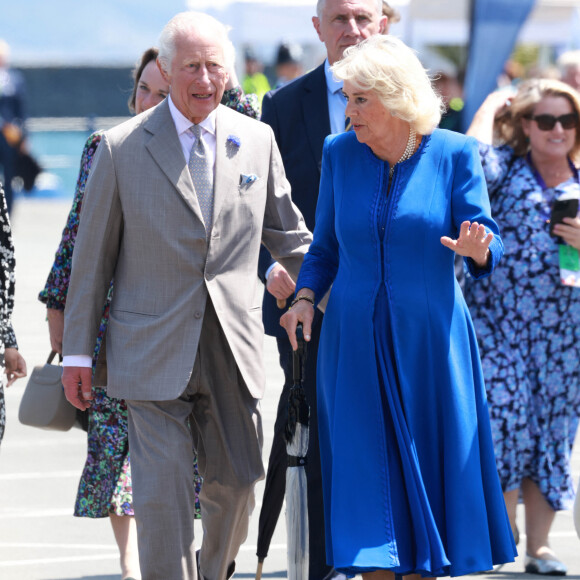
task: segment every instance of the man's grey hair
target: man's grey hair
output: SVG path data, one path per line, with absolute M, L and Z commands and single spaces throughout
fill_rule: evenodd
M 186 35 L 194 31 L 211 29 L 215 38 L 221 39 L 225 61 L 225 67 L 229 70 L 233 67 L 235 60 L 235 48 L 228 35 L 230 29 L 213 17 L 204 13 L 191 11 L 176 14 L 165 26 L 162 31 L 158 41 L 159 51 L 158 59 L 164 71 L 169 73 L 176 51 L 176 43 L 181 35 Z
M 326 3 L 326 0 L 318 0 L 317 3 L 316 9 L 317 15 L 318 18 L 322 18 L 322 15 L 324 7 Z M 382 14 L 382 0 L 375 0 L 376 7 L 377 13 L 380 17 Z
M 569 68 L 575 68 L 580 66 L 580 50 L 571 50 L 565 52 L 561 54 L 557 61 L 557 65 L 560 71 L 564 71 Z

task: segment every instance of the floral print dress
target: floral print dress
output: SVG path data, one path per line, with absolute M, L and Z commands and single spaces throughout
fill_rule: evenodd
M 118 515 L 134 515 L 132 505 L 132 492 L 128 446 L 127 409 L 124 400 L 108 397 L 104 387 L 93 387 L 94 401 L 88 412 L 88 450 L 86 463 L 80 480 L 74 511 L 75 516 L 98 518 L 107 517 L 111 513 Z M 78 229 L 84 193 L 91 166 L 102 136 L 102 132 L 96 132 L 88 138 L 83 151 L 80 170 L 73 202 L 55 259 L 44 289 L 39 293 L 39 298 L 48 308 L 64 310 L 70 277 L 74 246 Z M 109 308 L 112 296 L 111 284 L 102 317 L 93 359 L 93 368 L 107 327 Z
M 18 348 L 15 335 L 11 323 L 11 319 L 14 303 L 15 279 L 14 275 L 15 261 L 11 230 L 7 207 L 3 189 L 0 183 L 0 361 L 2 368 L 4 364 L 4 348 Z M 4 435 L 6 420 L 4 389 L 3 382 L 0 378 L 0 443 Z
M 503 491 L 518 489 L 523 478 L 528 478 L 537 484 L 543 496 L 554 510 L 571 509 L 574 498 L 574 486 L 571 474 L 570 459 L 580 413 L 580 289 L 560 283 L 558 245 L 549 234 L 548 220 L 552 201 L 566 193 L 580 197 L 580 185 L 575 177 L 553 188 L 541 189 L 525 157 L 516 157 L 508 145 L 497 148 L 480 143 L 480 153 L 490 196 L 492 214 L 499 226 L 505 248 L 504 256 L 490 278 L 477 281 L 466 279 L 465 295 L 475 324 L 481 354 L 490 410 L 497 466 Z
M 74 511 L 75 516 L 98 518 L 107 516 L 111 513 L 118 515 L 133 515 L 131 474 L 128 441 L 127 409 L 125 402 L 108 396 L 104 387 L 93 387 L 94 400 L 89 410 L 88 433 L 88 455 L 80 481 Z M 79 223 L 83 197 L 91 166 L 102 136 L 102 132 L 96 132 L 89 137 L 84 148 L 73 202 L 55 259 L 44 289 L 39 293 L 39 300 L 49 308 L 64 310 L 70 277 L 73 251 Z M 244 95 L 238 86 L 225 92 L 221 103 L 250 117 L 257 118 L 259 113 L 256 95 Z M 107 326 L 113 287 L 112 283 L 105 303 L 93 359 L 93 370 Z M 199 499 L 202 481 L 195 456 L 194 461 L 195 519 L 201 518 Z

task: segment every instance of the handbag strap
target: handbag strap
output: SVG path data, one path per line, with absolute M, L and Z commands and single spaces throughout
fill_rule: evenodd
M 54 359 L 57 353 L 56 351 L 52 350 L 47 360 L 47 364 L 52 364 L 52 362 Z M 62 363 L 62 354 L 59 354 L 59 363 Z

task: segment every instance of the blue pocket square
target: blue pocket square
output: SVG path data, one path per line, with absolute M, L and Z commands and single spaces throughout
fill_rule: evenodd
M 240 179 L 240 185 L 248 185 L 252 183 L 257 180 L 258 180 L 258 176 L 254 174 L 247 175 L 245 174 L 241 174 Z

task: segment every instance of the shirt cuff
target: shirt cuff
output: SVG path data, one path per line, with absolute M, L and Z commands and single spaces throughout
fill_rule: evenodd
M 265 280 L 267 281 L 270 274 L 273 268 L 277 265 L 278 265 L 278 262 L 274 262 L 266 271 L 265 276 Z
M 68 355 L 63 357 L 62 365 L 72 367 L 92 367 L 92 357 L 89 355 Z

